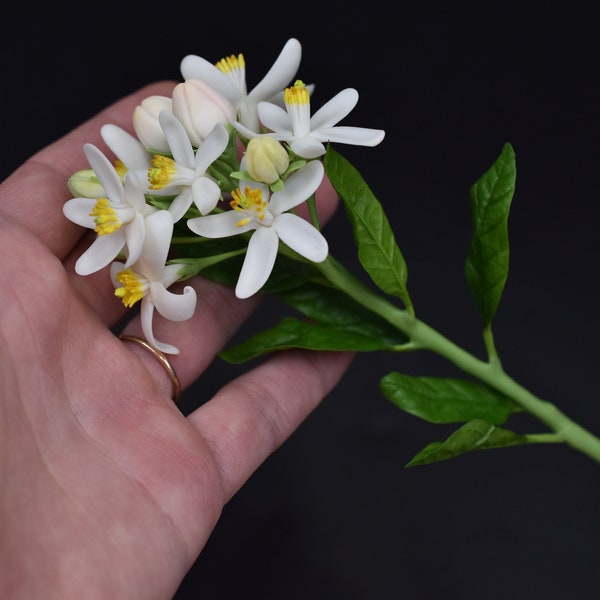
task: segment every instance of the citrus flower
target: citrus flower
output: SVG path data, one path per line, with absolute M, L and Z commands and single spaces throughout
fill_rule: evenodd
M 171 113 L 164 111 L 158 116 L 167 141 L 171 156 L 155 155 L 148 170 L 149 193 L 159 195 L 175 195 L 168 209 L 175 223 L 182 217 L 194 202 L 202 214 L 206 214 L 215 208 L 221 196 L 221 191 L 217 183 L 207 172 L 208 168 L 223 152 L 228 144 L 229 136 L 223 124 L 217 124 L 195 151 L 186 132 L 180 121 Z
M 110 270 L 116 296 L 120 297 L 125 307 L 132 307 L 141 300 L 140 314 L 142 330 L 148 342 L 164 353 L 179 354 L 179 348 L 155 339 L 153 331 L 153 320 L 154 310 L 170 321 L 183 321 L 191 318 L 195 310 L 197 298 L 195 290 L 190 286 L 185 286 L 181 295 L 172 292 L 167 289 L 179 279 L 178 272 L 183 265 L 179 264 L 166 264 L 173 230 L 173 221 L 171 216 L 166 210 L 159 210 L 146 219 L 146 233 L 141 254 L 136 262 L 129 267 L 118 261 L 112 263 Z
M 239 121 L 251 130 L 259 130 L 259 124 L 257 109 L 258 103 L 266 100 L 273 101 L 290 82 L 295 75 L 299 67 L 301 58 L 301 46 L 298 40 L 291 38 L 285 45 L 274 63 L 260 82 L 248 93 L 247 88 L 245 68 L 245 60 L 242 54 L 234 55 L 224 58 L 214 65 L 205 59 L 195 55 L 187 55 L 182 61 L 180 67 L 184 80 L 192 79 L 202 80 L 228 99 L 232 104 L 237 112 Z
M 338 122 L 348 115 L 358 102 L 358 92 L 352 88 L 344 89 L 326 103 L 311 117 L 310 104 L 310 93 L 304 83 L 298 80 L 293 86 L 285 89 L 284 94 L 285 109 L 271 102 L 261 102 L 258 106 L 258 115 L 261 122 L 272 133 L 262 134 L 247 127 L 241 121 L 232 123 L 237 131 L 247 138 L 268 135 L 277 140 L 287 142 L 294 153 L 303 158 L 312 159 L 323 155 L 326 150 L 324 143 L 333 142 L 366 146 L 375 146 L 383 140 L 385 134 L 384 130 L 347 126 L 335 126 Z
M 328 244 L 322 234 L 309 222 L 289 211 L 308 199 L 316 191 L 324 176 L 324 169 L 321 161 L 310 161 L 286 179 L 284 188 L 270 195 L 270 189 L 266 184 L 241 180 L 239 189 L 232 193 L 231 210 L 219 213 L 193 218 L 187 221 L 188 227 L 196 234 L 210 238 L 221 238 L 252 231 L 243 265 L 235 289 L 237 297 L 246 298 L 256 293 L 266 283 L 274 267 L 280 240 L 303 257 L 314 262 L 322 262 L 328 256 Z
M 92 168 L 106 193 L 106 197 L 95 198 L 79 197 L 68 200 L 63 206 L 63 214 L 73 222 L 96 231 L 97 237 L 91 245 L 78 259 L 75 266 L 76 273 L 86 275 L 97 271 L 109 264 L 125 248 L 127 253 L 127 266 L 133 263 L 140 255 L 145 234 L 145 217 L 157 210 L 146 203 L 144 192 L 146 185 L 133 171 L 128 175 L 123 183 L 118 172 L 108 159 L 98 148 L 91 144 L 85 144 L 83 150 Z

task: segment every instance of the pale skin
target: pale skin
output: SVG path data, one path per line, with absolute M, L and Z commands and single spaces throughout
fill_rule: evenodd
M 224 506 L 266 458 L 281 445 L 339 381 L 353 357 L 346 353 L 291 351 L 276 354 L 231 382 L 186 418 L 172 401 L 172 383 L 156 358 L 141 347 L 119 340 L 111 330 L 129 313 L 115 294 L 106 270 L 84 277 L 74 274 L 74 263 L 96 235 L 66 220 L 61 207 L 71 195 L 66 186 L 67 177 L 76 170 L 89 167 L 81 148 L 88 141 L 108 152 L 100 137 L 100 126 L 110 122 L 131 131 L 132 109 L 145 97 L 155 94 L 169 95 L 174 84 L 162 81 L 121 100 L 33 157 L 0 185 L 0 394 L 0 598 L 121 599 L 171 598 L 210 536 Z M 191 321 L 168 322 L 155 313 L 154 335 L 179 347 L 181 354 L 169 357 L 185 389 L 199 377 L 245 319 L 259 306 L 259 296 L 239 301 L 230 288 L 197 278 L 187 282 L 197 290 L 198 306 Z M 336 208 L 336 196 L 326 183 L 318 192 L 318 206 L 324 222 Z M 125 327 L 128 334 L 142 335 L 137 317 Z

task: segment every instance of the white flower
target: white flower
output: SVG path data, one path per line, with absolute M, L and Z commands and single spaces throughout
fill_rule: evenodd
M 173 221 L 168 211 L 160 210 L 147 217 L 147 230 L 140 258 L 128 269 L 123 263 L 115 262 L 111 265 L 111 276 L 115 289 L 115 295 L 121 298 L 124 306 L 131 307 L 141 299 L 141 308 L 140 313 L 142 329 L 147 341 L 164 353 L 179 354 L 179 348 L 157 340 L 153 332 L 153 316 L 155 308 L 164 318 L 173 321 L 182 321 L 191 318 L 195 310 L 197 297 L 194 289 L 190 286 L 186 286 L 181 294 L 172 293 L 167 289 L 179 279 L 178 272 L 183 265 L 179 264 L 166 264 L 173 228 Z
M 223 153 L 228 143 L 229 135 L 223 124 L 217 124 L 206 138 L 199 146 L 196 153 L 182 124 L 173 114 L 163 111 L 158 117 L 167 140 L 172 158 L 160 155 L 155 155 L 148 170 L 149 190 L 151 194 L 175 196 L 168 209 L 176 223 L 182 217 L 194 202 L 202 214 L 206 214 L 215 208 L 221 196 L 221 190 L 213 178 L 207 174 L 208 167 Z
M 310 161 L 287 179 L 283 189 L 274 193 L 269 197 L 270 191 L 267 185 L 255 182 L 240 181 L 240 188 L 231 194 L 233 198 L 231 205 L 234 210 L 188 219 L 188 227 L 198 235 L 210 238 L 226 237 L 255 230 L 249 241 L 247 251 L 235 291 L 238 298 L 246 298 L 257 292 L 268 280 L 274 265 L 280 240 L 302 256 L 314 262 L 321 262 L 328 257 L 328 245 L 326 240 L 314 226 L 299 216 L 286 212 L 308 199 L 317 189 L 323 179 L 324 169 L 320 161 Z
M 385 134 L 384 130 L 346 126 L 335 126 L 338 122 L 348 115 L 358 102 L 358 92 L 351 87 L 340 92 L 326 103 L 311 117 L 309 91 L 301 81 L 297 81 L 292 87 L 286 88 L 284 94 L 285 110 L 271 102 L 261 102 L 258 107 L 258 114 L 261 122 L 272 133 L 260 134 L 252 131 L 241 122 L 232 124 L 243 136 L 250 138 L 260 135 L 269 135 L 275 139 L 288 143 L 294 153 L 303 158 L 312 159 L 323 155 L 326 150 L 324 143 L 333 142 L 366 146 L 375 146 L 383 140 Z
M 291 38 L 284 46 L 275 62 L 260 82 L 248 93 L 247 89 L 244 58 L 242 54 L 230 56 L 219 61 L 216 66 L 205 59 L 194 55 L 187 55 L 181 62 L 181 72 L 184 79 L 196 79 L 204 81 L 223 95 L 232 103 L 238 113 L 238 118 L 240 122 L 251 130 L 259 130 L 259 124 L 257 109 L 258 103 L 266 100 L 273 101 L 290 82 L 295 75 L 299 67 L 301 58 L 301 46 L 297 39 Z
M 281 175 L 289 168 L 289 154 L 282 144 L 269 136 L 252 138 L 247 145 L 244 157 L 245 166 L 247 171 L 254 180 L 268 184 L 272 184 L 279 180 Z
M 228 124 L 235 120 L 236 110 L 229 100 L 202 80 L 189 79 L 174 88 L 172 95 L 172 111 L 182 124 L 193 146 L 197 148 L 213 129 L 216 124 Z
M 73 198 L 64 203 L 63 210 L 66 217 L 73 222 L 96 231 L 97 235 L 95 240 L 76 262 L 75 269 L 78 274 L 87 275 L 97 271 L 110 263 L 125 247 L 127 251 L 127 265 L 132 264 L 140 255 L 145 234 L 145 217 L 157 210 L 146 203 L 144 194 L 145 184 L 133 172 L 128 175 L 123 183 L 116 169 L 99 149 L 91 144 L 84 144 L 84 152 L 93 170 L 99 179 L 107 197 L 97 198 Z
M 168 152 L 168 146 L 161 127 L 158 120 L 158 115 L 164 110 L 172 111 L 172 99 L 166 96 L 154 95 L 144 99 L 135 109 L 133 115 L 133 125 L 137 136 L 146 149 L 151 153 L 163 153 Z

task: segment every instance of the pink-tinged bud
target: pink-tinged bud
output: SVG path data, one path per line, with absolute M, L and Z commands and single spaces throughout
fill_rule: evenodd
M 207 137 L 217 123 L 225 124 L 233 122 L 236 117 L 236 111 L 233 105 L 223 96 L 201 80 L 189 79 L 175 87 L 172 97 L 173 107 L 173 113 L 183 125 L 193 146 L 198 147 L 203 140 Z
M 289 165 L 289 156 L 283 145 L 271 137 L 266 136 L 252 138 L 248 144 L 245 155 L 245 163 L 246 169 L 253 179 L 257 181 L 269 184 L 275 183 L 287 169 Z
M 159 122 L 158 117 L 161 111 L 166 110 L 172 113 L 172 103 L 171 99 L 165 96 L 151 96 L 144 99 L 136 108 L 133 115 L 133 125 L 138 138 L 145 148 L 150 152 L 163 154 L 170 152 L 170 149 L 163 131 Z

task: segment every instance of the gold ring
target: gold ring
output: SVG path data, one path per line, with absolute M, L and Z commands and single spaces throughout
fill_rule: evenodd
M 170 362 L 164 353 L 153 346 L 143 338 L 131 335 L 122 334 L 118 337 L 123 341 L 129 341 L 137 344 L 145 349 L 153 355 L 160 363 L 164 368 L 171 382 L 173 390 L 172 395 L 172 400 L 176 403 L 180 398 L 182 391 L 181 385 L 178 377 Z

